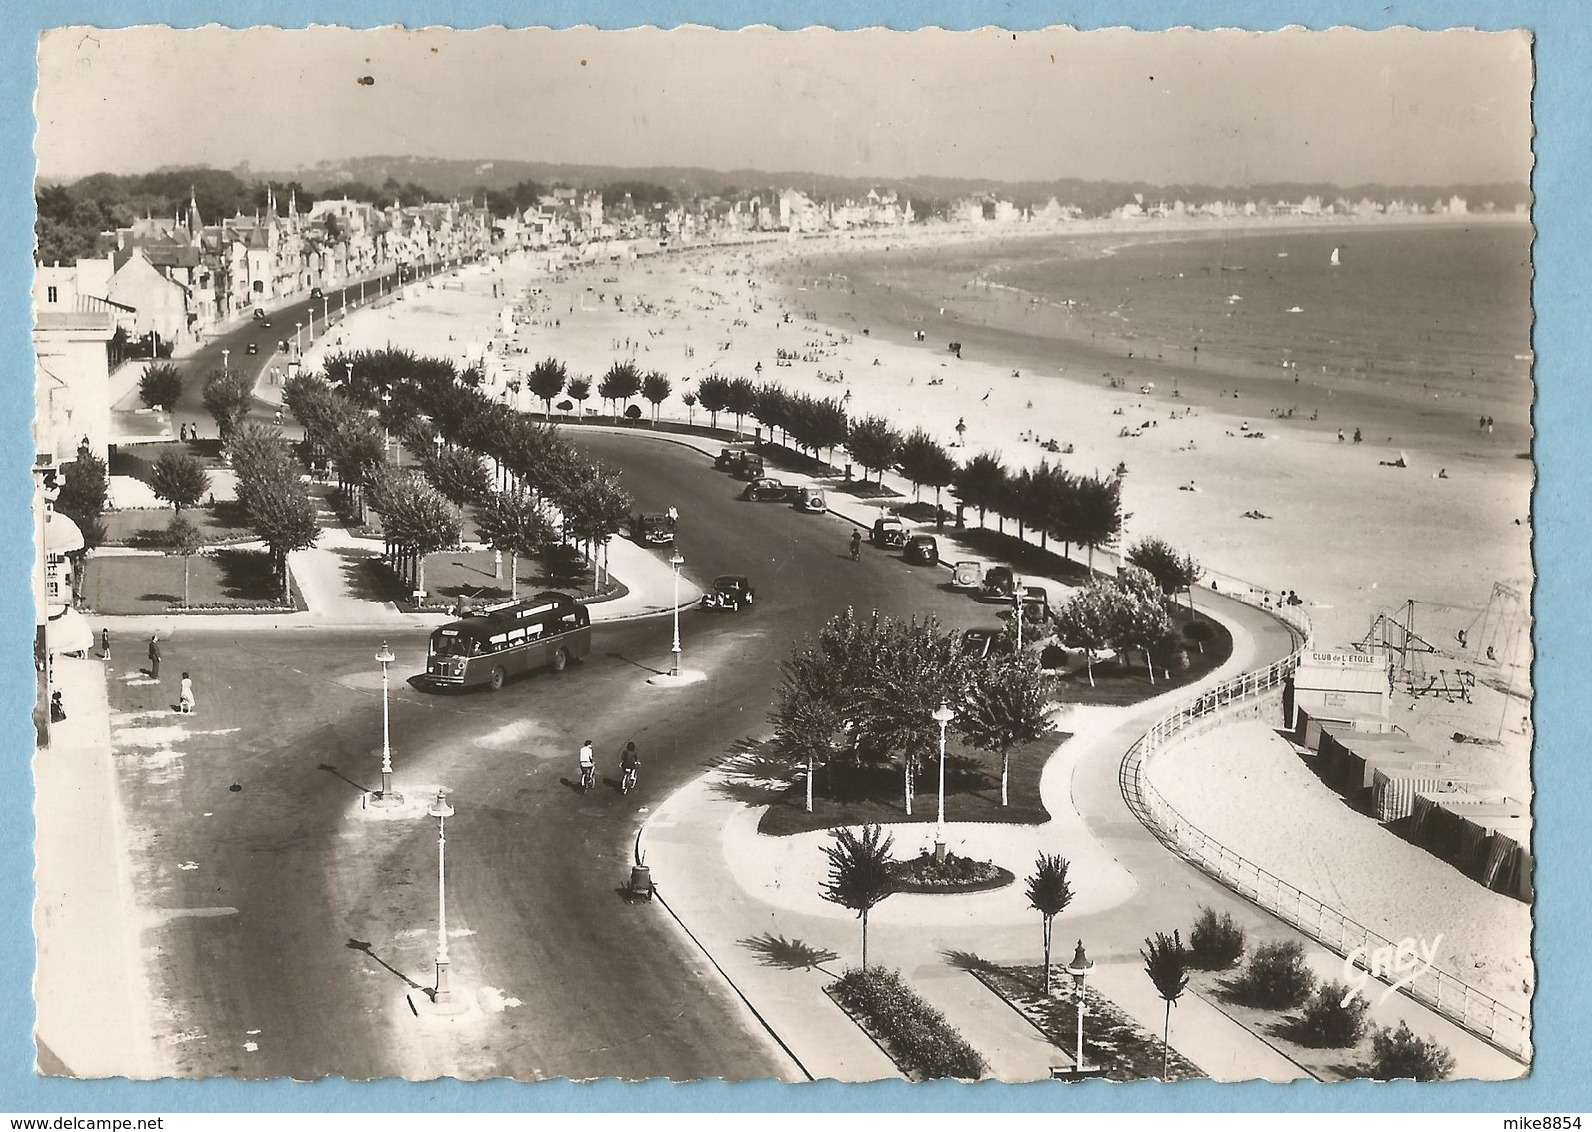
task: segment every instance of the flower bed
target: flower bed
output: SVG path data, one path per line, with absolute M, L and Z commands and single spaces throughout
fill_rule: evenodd
M 849 970 L 824 990 L 886 1053 L 900 1070 L 912 1080 L 950 1079 L 977 1080 L 987 1072 L 987 1063 L 945 1019 L 943 1014 L 923 1001 L 905 982 L 897 971 L 875 967 Z
M 940 861 L 936 861 L 932 853 L 926 851 L 915 859 L 891 862 L 891 873 L 894 878 L 893 891 L 904 893 L 932 893 L 943 894 L 981 892 L 1005 887 L 1015 880 L 1014 874 L 988 861 L 979 861 L 949 853 Z

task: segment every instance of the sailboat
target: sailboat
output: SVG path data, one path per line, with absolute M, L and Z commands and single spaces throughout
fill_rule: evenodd
M 1341 265 L 1340 250 L 1338 247 L 1334 247 L 1330 259 L 1330 264 L 1335 267 Z

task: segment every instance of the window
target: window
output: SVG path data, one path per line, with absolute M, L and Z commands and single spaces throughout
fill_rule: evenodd
M 47 287 L 47 302 L 51 304 L 59 302 L 58 287 L 52 285 Z

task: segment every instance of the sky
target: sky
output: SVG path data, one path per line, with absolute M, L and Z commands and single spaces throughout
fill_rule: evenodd
M 663 165 L 884 177 L 947 176 L 1007 181 L 1075 178 L 1239 186 L 1278 181 L 1420 184 L 1526 182 L 1531 170 L 1531 40 L 1525 32 L 1329 32 L 940 31 L 628 30 L 175 29 L 50 29 L 40 38 L 36 149 L 41 177 L 70 180 L 94 172 L 136 173 L 174 164 L 284 171 L 357 156 L 396 155 L 482 160 L 505 159 L 638 167 Z

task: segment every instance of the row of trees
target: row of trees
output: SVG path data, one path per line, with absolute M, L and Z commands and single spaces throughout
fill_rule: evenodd
M 1057 633 L 1063 641 L 1084 651 L 1090 685 L 1094 686 L 1092 662 L 1096 653 L 1111 648 L 1124 652 L 1133 648 L 1142 649 L 1151 684 L 1155 683 L 1153 651 L 1172 634 L 1172 621 L 1168 611 L 1177 594 L 1189 589 L 1202 571 L 1191 555 L 1180 555 L 1159 539 L 1145 539 L 1129 550 L 1128 561 L 1113 579 L 1098 579 L 1075 593 L 1057 613 Z M 1191 637 L 1203 648 L 1199 630 Z M 1156 573 L 1141 563 L 1156 565 Z
M 807 809 L 811 812 L 813 781 L 817 767 L 840 765 L 844 754 L 854 766 L 900 761 L 906 809 L 911 814 L 916 771 L 937 752 L 940 732 L 934 713 L 944 704 L 955 713 L 947 728 L 977 748 L 1002 756 L 1002 805 L 1008 804 L 1009 754 L 1014 747 L 1037 740 L 1048 730 L 1046 678 L 1028 654 L 975 659 L 960 651 L 956 636 L 943 630 L 935 618 L 905 621 L 875 612 L 864 616 L 849 608 L 829 620 L 815 639 L 802 640 L 782 664 L 782 676 L 772 717 L 775 747 L 783 756 L 806 767 Z

